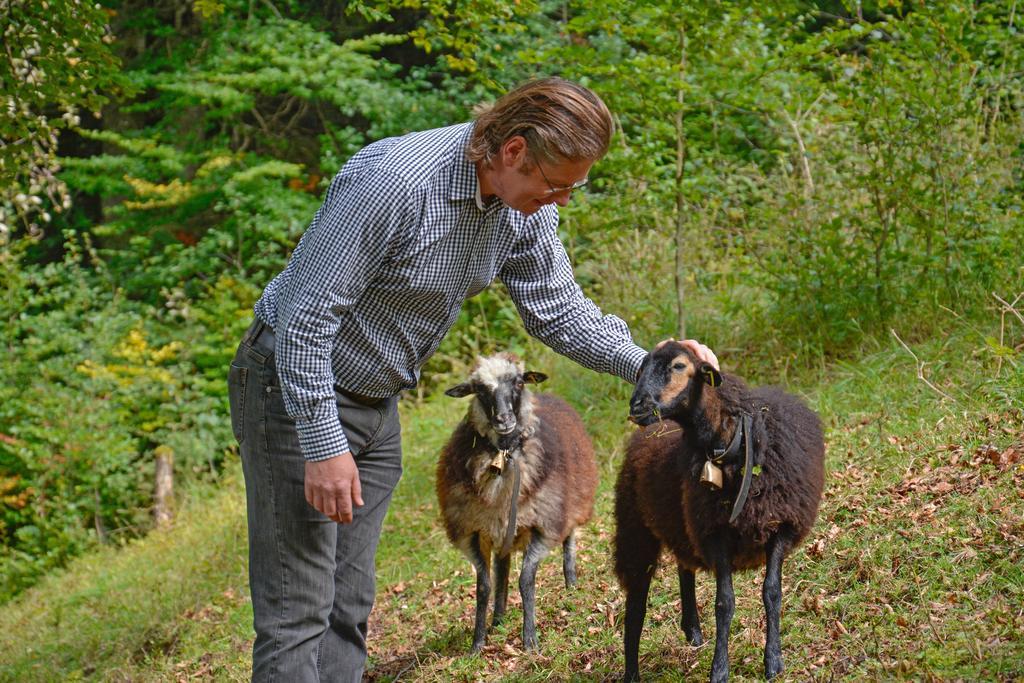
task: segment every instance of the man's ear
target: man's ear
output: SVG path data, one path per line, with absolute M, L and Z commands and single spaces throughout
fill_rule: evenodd
M 721 386 L 722 380 L 722 374 L 712 365 L 706 362 L 701 364 L 700 371 L 704 379 L 705 383 L 713 387 Z
M 445 391 L 445 394 L 452 397 L 463 397 L 468 395 L 474 393 L 471 384 L 467 383 L 461 383 L 450 388 Z
M 529 384 L 538 384 L 548 379 L 548 376 L 544 373 L 532 371 L 528 371 L 523 374 L 523 382 Z
M 502 164 L 508 167 L 517 167 L 521 164 L 526 163 L 529 150 L 527 141 L 522 135 L 516 135 L 511 137 L 503 143 L 500 149 L 501 160 Z

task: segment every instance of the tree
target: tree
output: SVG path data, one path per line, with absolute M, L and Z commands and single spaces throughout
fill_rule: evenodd
M 788 143 L 766 112 L 776 109 L 785 76 L 777 66 L 796 10 L 783 4 L 761 9 L 739 2 L 697 4 L 674 1 L 655 4 L 633 0 L 572 4 L 564 27 L 565 41 L 534 53 L 536 63 L 568 64 L 569 76 L 594 85 L 604 97 L 620 123 L 620 138 L 600 171 L 609 176 L 596 184 L 607 191 L 607 201 L 595 212 L 602 217 L 590 230 L 618 235 L 624 227 L 670 236 L 674 249 L 675 333 L 686 337 L 686 293 L 701 270 L 716 267 L 709 255 L 721 238 L 715 231 L 722 212 L 747 203 L 747 185 L 741 180 L 751 166 L 767 169 L 777 165 L 777 151 Z
M 3 49 L 0 55 L 0 79 L 4 94 L 0 111 L 0 246 L 22 231 L 38 237 L 42 225 L 50 221 L 53 212 L 60 213 L 70 208 L 71 201 L 66 187 L 57 174 L 60 167 L 56 156 L 60 131 L 77 126 L 82 108 L 98 113 L 111 94 L 123 84 L 118 72 L 119 63 L 111 48 L 112 39 L 107 26 L 108 14 L 98 4 L 76 0 L 0 0 L 0 37 Z

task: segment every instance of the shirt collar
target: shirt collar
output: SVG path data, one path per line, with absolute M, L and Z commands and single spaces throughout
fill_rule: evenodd
M 474 199 L 477 207 L 481 210 L 486 209 L 480 192 L 479 180 L 477 176 L 476 165 L 468 157 L 468 147 L 475 123 L 469 123 L 459 143 L 460 152 L 458 157 L 455 161 L 450 196 L 454 200 Z
M 475 202 L 479 210 L 484 211 L 486 207 L 483 202 L 480 189 L 479 180 L 475 184 Z

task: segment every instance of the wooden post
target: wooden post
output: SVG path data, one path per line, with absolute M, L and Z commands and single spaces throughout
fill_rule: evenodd
M 173 472 L 173 466 L 174 454 L 172 448 L 162 445 L 155 449 L 155 480 L 154 503 L 154 520 L 156 528 L 165 528 L 170 525 L 174 517 Z

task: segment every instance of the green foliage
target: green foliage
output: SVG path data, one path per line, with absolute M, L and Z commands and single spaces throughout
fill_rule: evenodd
M 71 240 L 63 263 L 39 267 L 22 264 L 12 253 L 5 259 L 1 311 L 6 346 L 18 350 L 0 370 L 0 469 L 6 489 L 0 533 L 0 602 L 91 545 L 135 536 L 148 530 L 154 452 L 163 446 L 174 452 L 180 482 L 216 476 L 231 434 L 226 414 L 224 380 L 199 372 L 199 359 L 209 362 L 211 343 L 223 350 L 238 337 L 238 314 L 206 329 L 192 319 L 206 320 L 217 308 L 240 307 L 235 295 L 253 297 L 226 279 L 188 316 L 177 315 L 190 325 L 166 325 L 147 317 L 108 284 L 104 265 L 90 245 Z M 215 361 L 225 367 L 227 354 L 222 350 Z M 194 336 L 205 332 L 203 343 L 193 345 Z M 230 333 L 231 340 L 210 338 Z
M 111 90 L 120 85 L 117 59 L 109 46 L 112 41 L 107 29 L 107 16 L 101 5 L 81 0 L 10 0 L 4 3 L 3 43 L 5 56 L 0 61 L 0 77 L 4 98 L 0 111 L 0 245 L 23 229 L 32 234 L 39 234 L 40 225 L 50 222 L 50 210 L 59 213 L 71 207 L 66 187 L 55 175 L 59 168 L 55 157 L 58 133 L 79 124 L 81 108 L 96 112 L 108 101 Z
M 561 3 L 520 0 L 510 3 L 504 0 L 460 0 L 456 2 L 437 0 L 360 0 L 349 3 L 350 10 L 377 20 L 393 20 L 392 11 L 399 9 L 412 9 L 418 11 L 422 19 L 408 34 L 415 44 L 428 53 L 438 52 L 447 68 L 492 90 L 503 91 L 510 86 L 508 68 L 516 70 L 517 48 L 523 44 L 521 37 L 524 32 L 534 37 L 539 33 L 551 33 L 551 20 L 542 13 L 555 14 Z
M 978 8 L 969 3 L 918 8 L 903 15 L 897 4 L 876 10 L 877 20 L 807 14 L 788 4 L 751 8 L 745 2 L 693 7 L 623 1 L 575 6 L 564 28 L 572 40 L 523 52 L 534 63 L 569 63 L 569 75 L 597 86 L 621 124 L 621 136 L 593 174 L 597 193 L 585 207 L 567 213 L 578 219 L 581 262 L 606 263 L 632 230 L 641 232 L 640 241 L 666 244 L 678 239 L 678 266 L 658 269 L 652 282 L 663 301 L 673 296 L 669 285 L 676 276 L 695 301 L 717 292 L 733 308 L 740 298 L 754 329 L 772 328 L 790 344 L 831 354 L 849 353 L 866 339 L 884 333 L 896 318 L 925 335 L 937 306 L 968 311 L 993 290 L 1013 292 L 1022 275 L 1017 254 L 1021 233 L 1021 117 L 1007 114 L 1024 96 L 1019 66 L 1022 39 L 1010 25 L 1013 13 L 997 3 Z
M 102 254 L 128 295 L 159 306 L 158 292 L 183 285 L 194 296 L 226 267 L 239 278 L 264 284 L 282 267 L 287 255 L 315 211 L 320 191 L 341 162 L 371 139 L 441 123 L 452 106 L 414 77 L 400 78 L 399 67 L 373 55 L 403 39 L 378 33 L 340 42 L 306 23 L 283 19 L 253 21 L 226 14 L 219 23 L 202 28 L 204 42 L 196 54 L 176 56 L 175 62 L 143 65 L 128 75 L 138 88 L 138 98 L 122 106 L 152 121 L 149 125 L 119 130 L 82 130 L 83 137 L 103 145 L 103 155 L 64 159 L 66 181 L 78 192 L 118 198 L 104 209 L 104 221 L 93 228 Z
M 135 440 L 116 411 L 111 411 L 91 390 L 92 382 L 76 370 L 76 359 L 89 352 L 93 331 L 123 322 L 108 292 L 88 287 L 88 278 L 74 256 L 45 268 L 21 269 L 15 260 L 6 258 L 2 310 L 7 347 L 19 349 L 3 367 L 0 385 L 0 471 L 18 478 L 22 490 L 30 492 L 31 504 L 5 508 L 4 543 L 0 563 L 0 599 L 4 599 L 94 541 L 97 532 L 137 525 L 141 480 L 134 474 Z
M 1011 171 L 1020 161 L 1015 143 L 1024 129 L 1020 118 L 998 122 L 1001 97 L 991 97 L 991 78 L 1015 98 L 1023 93 L 1021 80 L 999 76 L 1000 59 L 989 65 L 970 55 L 969 24 L 998 24 L 1000 19 L 965 6 L 959 12 L 921 11 L 866 27 L 859 24 L 821 34 L 822 60 L 831 77 L 823 93 L 834 103 L 815 124 L 829 135 L 815 134 L 808 174 L 815 182 L 810 192 L 766 179 L 764 201 L 751 212 L 763 245 L 764 285 L 777 294 L 769 319 L 821 349 L 836 351 L 856 343 L 864 334 L 879 334 L 896 319 L 925 330 L 937 305 L 958 310 L 973 309 L 993 290 L 1005 291 L 1020 282 L 1019 244 L 1021 232 L 1020 180 Z M 1005 33 L 999 46 L 1004 51 L 1021 42 L 1014 33 Z
M 63 158 L 64 179 L 80 198 L 104 197 L 100 223 L 80 209 L 57 222 L 83 237 L 87 255 L 73 236 L 64 246 L 63 262 L 33 262 L 46 248 L 26 240 L 9 241 L 0 257 L 5 268 L 4 333 L 16 360 L 4 369 L 0 427 L 0 493 L 3 501 L 0 600 L 10 596 L 91 544 L 135 535 L 148 529 L 153 453 L 160 448 L 172 450 L 179 482 L 216 476 L 229 443 L 224 371 L 261 287 L 279 270 L 317 206 L 324 176 L 369 139 L 435 124 L 452 105 L 413 77 L 399 77 L 398 67 L 373 55 L 400 40 L 378 34 L 338 42 L 306 23 L 280 18 L 238 17 L 237 7 L 201 7 L 208 21 L 169 40 L 158 4 L 152 13 L 134 14 L 120 25 L 131 39 L 166 41 L 168 59 L 128 60 L 134 95 L 120 103 L 114 126 L 79 130 L 82 140 L 100 153 Z M 310 121 L 320 128 L 310 136 Z
M 751 200 L 751 176 L 778 173 L 786 145 L 786 108 L 796 109 L 815 76 L 784 69 L 784 52 L 805 20 L 788 4 L 751 8 L 747 2 L 693 6 L 677 3 L 622 2 L 574 5 L 563 28 L 567 39 L 526 51 L 524 57 L 538 63 L 569 64 L 566 75 L 594 86 L 609 104 L 621 130 L 607 158 L 594 170 L 595 204 L 580 212 L 580 261 L 608 261 L 606 249 L 635 229 L 643 240 L 672 244 L 678 261 L 658 288 L 674 307 L 677 293 L 692 297 L 695 289 L 735 268 L 735 248 L 740 235 L 721 235 L 719 229 L 726 215 L 742 214 Z M 662 252 L 662 258 L 672 258 L 672 252 Z M 680 283 L 667 288 L 677 277 Z
M 328 135 L 345 133 L 346 128 L 335 125 L 339 113 L 342 121 L 361 120 L 358 136 L 348 139 L 348 147 L 340 137 L 335 152 L 347 158 L 367 140 L 423 127 L 436 120 L 436 113 L 417 101 L 417 94 L 398 79 L 399 66 L 372 55 L 385 47 L 405 40 L 401 36 L 374 34 L 337 43 L 328 34 L 300 21 L 276 20 L 254 25 L 245 24 L 225 25 L 213 36 L 213 44 L 194 64 L 182 70 L 138 75 L 139 84 L 165 94 L 158 101 L 165 107 L 181 111 L 200 106 L 209 125 L 232 125 L 232 134 L 257 138 L 263 146 L 272 144 L 275 155 L 287 157 L 293 140 L 289 135 L 304 116 L 317 117 Z M 293 110 L 272 108 L 279 101 L 287 103 Z M 253 121 L 234 121 L 249 114 Z

